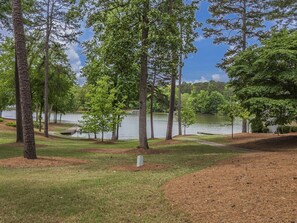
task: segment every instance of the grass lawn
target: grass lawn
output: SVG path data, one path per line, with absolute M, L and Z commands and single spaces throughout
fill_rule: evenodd
M 114 144 L 98 144 L 93 141 L 66 139 L 62 138 L 46 139 L 37 134 L 36 138 L 37 148 L 37 155 L 42 156 L 71 157 L 90 161 L 87 164 L 57 167 L 38 167 L 16 168 L 0 167 L 0 222 L 114 222 L 189 222 L 186 215 L 172 209 L 170 204 L 165 199 L 161 187 L 169 180 L 204 168 L 213 164 L 220 160 L 236 155 L 233 151 L 202 145 L 190 141 L 179 144 L 152 146 L 153 149 L 168 150 L 168 153 L 144 155 L 145 163 L 152 163 L 169 165 L 168 169 L 132 172 L 126 171 L 112 171 L 112 167 L 122 165 L 133 165 L 136 161 L 136 154 L 111 154 L 84 152 L 80 149 L 93 148 L 115 149 L 120 148 L 133 148 L 137 147 L 137 141 L 121 141 Z M 0 126 L 0 159 L 22 156 L 22 147 L 14 144 L 15 132 Z M 159 140 L 153 140 L 150 144 L 157 142 Z

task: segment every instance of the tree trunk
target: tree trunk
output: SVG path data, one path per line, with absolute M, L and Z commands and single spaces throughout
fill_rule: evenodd
M 112 141 L 116 141 L 116 134 L 117 128 L 117 124 L 115 124 L 116 123 L 116 119 L 115 121 L 116 117 L 113 117 L 114 121 L 113 123 L 115 123 L 113 124 L 112 129 L 112 135 L 111 139 Z
M 169 112 L 168 116 L 168 120 L 166 136 L 166 140 L 171 140 L 172 138 L 173 121 L 174 117 L 175 103 L 175 97 L 176 79 L 176 75 L 174 74 L 172 74 L 171 80 L 171 84 L 170 101 Z
M 156 69 L 155 67 L 154 73 L 152 85 L 151 89 L 151 93 L 150 108 L 150 114 L 151 130 L 151 137 L 152 139 L 156 138 L 154 136 L 154 123 L 153 114 L 154 116 L 153 105 L 154 100 L 155 86 L 156 76 L 157 74 Z
M 117 123 L 116 132 L 116 140 L 119 140 L 119 133 L 120 123 Z M 120 116 L 118 116 L 118 119 L 120 119 Z
M 23 143 L 23 134 L 22 119 L 21 104 L 20 97 L 20 93 L 19 78 L 18 73 L 17 56 L 15 51 L 15 88 L 16 96 L 15 94 L 16 106 L 16 142 L 19 143 Z
M 49 53 L 48 38 L 47 36 L 45 46 L 45 73 L 44 90 L 44 136 L 46 137 L 50 136 L 48 134 L 48 122 L 49 122 L 48 118 L 49 106 L 48 101 L 49 89 L 48 85 L 49 75 Z M 48 33 L 47 35 L 48 36 Z
M 104 140 L 104 132 L 102 131 L 101 135 L 102 133 L 101 138 L 101 142 L 105 141 Z
M 35 110 L 36 108 L 35 113 L 35 121 L 38 122 L 39 121 L 38 117 L 39 119 L 39 108 L 38 103 L 36 103 L 36 107 Z
M 181 90 L 182 84 L 182 75 L 183 59 L 183 50 L 182 48 L 180 52 L 179 65 L 179 85 L 178 102 L 178 135 L 182 135 L 182 131 L 181 114 L 181 98 L 182 94 Z M 180 32 L 182 38 L 182 27 L 180 24 Z
M 49 136 L 48 132 L 49 118 L 49 106 L 48 102 L 49 92 L 49 74 L 50 70 L 49 63 L 49 44 L 51 32 L 54 7 L 54 1 L 52 1 L 52 5 L 51 4 L 50 5 L 51 1 L 48 0 L 47 3 L 47 12 L 46 29 L 45 44 L 44 48 L 45 52 L 45 73 L 44 92 L 44 136 L 47 137 Z
M 40 106 L 39 119 L 39 132 L 43 131 L 42 130 L 42 111 L 43 107 L 42 104 L 42 100 Z
M 56 106 L 55 113 L 54 122 L 56 125 L 57 121 L 58 113 L 58 108 Z
M 186 126 L 184 126 L 184 135 L 186 135 Z
M 30 85 L 28 70 L 26 43 L 23 20 L 22 11 L 21 0 L 12 0 L 12 10 L 13 24 L 15 40 L 16 50 L 18 65 L 18 72 L 20 89 L 20 93 L 22 117 L 23 135 L 24 145 L 24 158 L 31 159 L 37 159 L 36 153 L 35 140 L 33 124 L 32 111 L 32 103 Z
M 173 122 L 175 106 L 175 101 L 176 75 L 177 74 L 176 67 L 175 67 L 173 68 L 172 69 L 171 78 L 171 82 L 170 101 L 169 110 L 168 119 L 166 136 L 166 140 L 171 140 L 172 138 Z M 173 7 L 174 1 L 172 0 L 169 1 L 169 6 L 168 11 L 169 9 L 169 14 L 172 14 Z M 171 55 L 172 53 L 171 58 L 172 61 L 173 63 L 177 56 L 178 59 L 178 56 L 174 50 L 173 48 Z
M 232 119 L 232 140 L 234 137 L 234 119 Z
M 144 10 L 142 18 L 143 22 L 141 41 L 142 45 L 141 66 L 140 80 L 139 85 L 139 146 L 137 147 L 145 149 L 149 149 L 147 138 L 147 133 L 146 112 L 147 88 L 148 63 L 148 41 L 149 27 L 148 29 L 149 22 L 148 18 L 149 4 L 149 0 L 146 0 L 144 4 Z
M 60 113 L 60 122 L 61 124 L 62 114 L 62 113 Z
M 246 19 L 247 15 L 247 9 L 246 0 L 243 0 L 243 7 L 242 24 L 242 36 L 243 34 L 242 39 L 243 37 L 242 42 L 242 50 L 245 51 L 247 47 L 247 17 Z M 246 133 L 247 131 L 247 121 L 248 120 L 244 119 L 242 121 L 242 133 Z
M 2 118 L 2 110 L 0 110 L 0 118 Z

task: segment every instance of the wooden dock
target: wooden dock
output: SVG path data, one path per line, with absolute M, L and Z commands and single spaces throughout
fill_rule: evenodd
M 60 134 L 65 135 L 72 135 L 79 131 L 80 131 L 80 127 L 76 126 L 69 128 L 61 132 L 60 133 Z

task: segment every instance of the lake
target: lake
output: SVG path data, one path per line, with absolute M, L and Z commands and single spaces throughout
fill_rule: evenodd
M 194 124 L 187 128 L 186 133 L 189 134 L 197 134 L 197 132 L 200 132 L 216 134 L 231 134 L 231 126 L 230 122 L 227 117 L 221 116 L 208 115 L 199 114 L 197 117 L 197 123 Z M 121 125 L 119 132 L 119 139 L 138 139 L 138 114 L 128 114 L 124 119 Z M 166 134 L 168 114 L 154 114 L 154 123 L 155 137 L 160 138 L 164 138 Z M 63 115 L 61 119 L 62 123 L 69 123 L 78 124 L 79 120 L 82 120 L 82 114 L 74 113 Z M 241 120 L 236 118 L 234 125 L 234 133 L 237 133 L 241 132 Z M 8 118 L 15 119 L 15 110 L 9 111 L 3 111 L 3 117 Z M 173 127 L 173 134 L 176 135 L 178 131 L 177 119 L 175 119 Z M 74 137 L 78 137 L 87 138 L 89 134 L 83 134 L 77 133 L 71 136 Z M 150 120 L 149 115 L 147 117 L 148 137 L 150 137 Z M 105 133 L 105 138 L 111 138 L 111 133 Z M 35 119 L 35 112 L 33 116 Z M 93 134 L 90 135 L 93 137 Z

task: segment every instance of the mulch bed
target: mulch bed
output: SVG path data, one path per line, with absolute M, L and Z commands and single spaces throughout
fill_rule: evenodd
M 192 222 L 211 223 L 225 222 L 228 223 L 244 223 L 248 222 L 259 223 L 267 222 L 272 223 L 288 222 L 289 223 L 297 223 L 297 152 L 263 152 L 249 153 L 238 156 L 193 174 L 184 176 L 173 180 L 169 182 L 163 187 L 166 197 L 172 204 L 174 208 L 186 212 L 189 216 Z
M 17 157 L 5 159 L 0 159 L 0 166 L 3 167 L 16 167 L 14 168 L 23 167 L 54 167 L 58 166 L 77 165 L 84 164 L 88 163 L 88 161 L 74 158 L 54 157 L 43 157 L 39 156 L 38 159 L 29 160 L 22 157 Z
M 152 164 L 144 164 L 146 165 L 139 167 L 134 166 L 136 165 L 117 166 L 112 167 L 111 170 L 116 171 L 133 171 L 131 172 L 138 171 L 143 171 L 158 170 L 162 170 L 170 168 L 171 165 L 159 164 L 154 164 L 150 163 Z
M 295 133 L 286 134 L 282 135 L 272 134 L 244 134 L 240 133 L 242 134 L 236 134 L 233 140 L 229 138 L 227 142 L 231 143 L 231 145 L 242 148 L 257 150 L 264 151 L 284 151 L 297 149 L 297 134 Z

